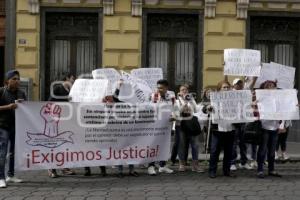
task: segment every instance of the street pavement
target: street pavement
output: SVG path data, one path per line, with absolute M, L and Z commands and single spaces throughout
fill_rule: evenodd
M 265 177 L 265 179 L 257 179 L 255 170 L 239 170 L 236 172 L 237 178 L 231 178 L 222 176 L 220 165 L 217 178 L 212 179 L 207 176 L 207 162 L 202 161 L 201 166 L 206 168 L 206 172 L 203 174 L 189 171 L 185 172 L 176 172 L 173 174 L 159 174 L 153 177 L 147 175 L 145 168 L 136 168 L 141 177 L 136 177 L 126 176 L 123 178 L 116 177 L 117 169 L 108 168 L 108 176 L 102 178 L 99 168 L 92 168 L 92 176 L 88 177 L 83 176 L 84 172 L 82 168 L 76 169 L 77 175 L 64 176 L 57 178 L 48 178 L 46 170 L 25 172 L 18 172 L 18 177 L 24 179 L 25 183 L 9 183 L 7 188 L 0 188 L 0 200 L 23 200 L 27 199 L 32 200 L 165 200 L 199 200 L 203 199 L 210 200 L 264 200 L 300 200 L 300 163 L 298 159 L 300 156 L 300 145 L 295 144 L 291 152 L 294 156 L 291 161 L 277 163 L 275 167 L 278 172 L 284 176 L 282 178 L 270 177 Z M 178 165 L 170 167 L 177 171 Z M 125 167 L 124 172 L 129 170 Z M 204 158 L 203 153 L 200 157 Z M 293 144 L 288 146 L 292 148 Z M 297 155 L 297 148 L 299 153 Z

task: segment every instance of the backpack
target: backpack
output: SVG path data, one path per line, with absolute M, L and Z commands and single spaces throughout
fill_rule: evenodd
M 181 128 L 184 133 L 188 135 L 195 136 L 196 136 L 200 135 L 201 131 L 201 127 L 197 117 L 196 116 L 192 116 L 192 118 L 188 120 L 182 120 L 181 123 Z

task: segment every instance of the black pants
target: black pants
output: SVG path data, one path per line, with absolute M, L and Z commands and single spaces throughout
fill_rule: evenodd
M 284 133 L 282 133 L 278 134 L 278 140 L 276 146 L 276 151 L 280 150 L 279 149 L 279 147 L 281 147 L 281 151 L 284 152 L 286 151 L 286 145 L 288 134 L 289 128 L 286 128 L 286 132 Z
M 10 147 L 8 153 L 9 151 L 9 165 L 7 174 L 9 177 L 13 177 L 14 175 L 15 170 L 14 172 L 15 155 L 15 128 L 11 128 L 10 135 L 9 134 L 9 139 Z
M 224 150 L 223 167 L 223 172 L 225 175 L 230 173 L 230 169 L 232 153 L 234 138 L 234 131 L 226 132 L 213 131 L 212 133 L 211 142 L 210 154 L 209 169 L 209 173 L 211 173 L 216 174 L 217 170 L 218 160 L 219 162 L 219 156 L 222 149 Z
M 258 172 L 263 172 L 263 164 L 267 154 L 268 164 L 268 168 L 269 172 L 275 171 L 274 170 L 275 155 L 275 151 L 278 135 L 278 134 L 277 130 L 267 130 L 263 129 L 262 136 L 262 140 L 258 150 L 257 157 L 258 168 L 257 169 Z
M 245 124 L 236 124 L 235 127 L 235 136 L 233 145 L 232 158 L 231 164 L 236 164 L 236 160 L 238 155 L 237 152 L 237 146 L 239 146 L 240 152 L 240 160 L 242 165 L 246 164 L 248 159 L 247 156 L 247 147 L 245 142 L 244 141 L 244 130 Z

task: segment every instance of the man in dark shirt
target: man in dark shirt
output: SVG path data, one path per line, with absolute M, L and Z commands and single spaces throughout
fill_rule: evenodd
M 26 100 L 26 96 L 24 92 L 19 89 L 20 83 L 20 73 L 16 70 L 11 70 L 6 73 L 5 78 L 5 86 L 2 88 L 0 88 L 0 188 L 6 187 L 6 182 L 12 182 L 19 183 L 23 180 L 14 177 L 14 165 L 15 143 L 15 110 L 17 107 L 16 101 Z M 9 165 L 8 175 L 5 180 L 5 165 L 8 143 L 10 141 L 9 158 Z

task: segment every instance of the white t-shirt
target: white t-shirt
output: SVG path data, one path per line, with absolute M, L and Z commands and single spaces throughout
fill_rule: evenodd
M 280 120 L 261 120 L 262 126 L 263 129 L 268 130 L 274 131 L 275 130 L 279 129 L 280 124 L 279 121 Z

